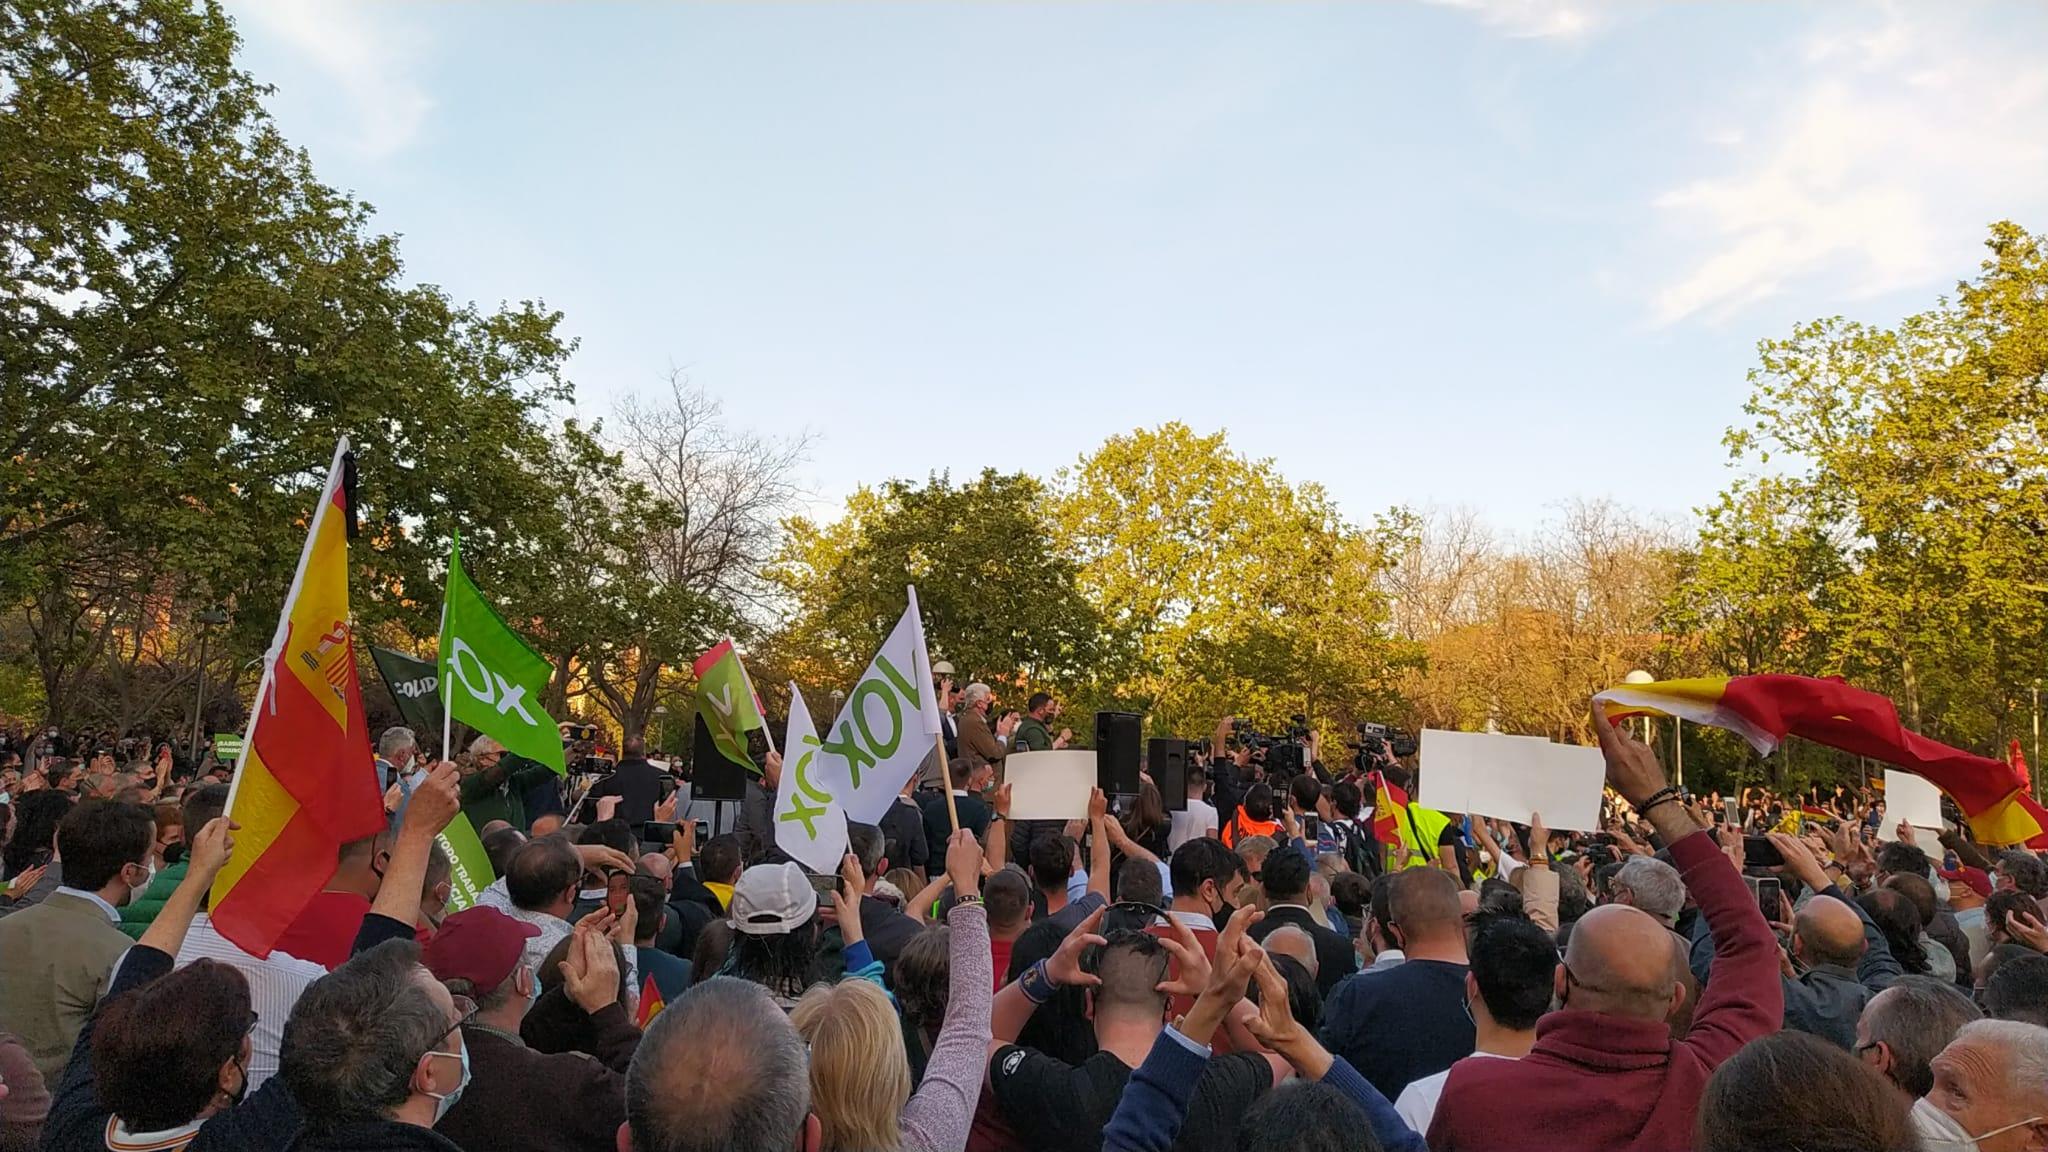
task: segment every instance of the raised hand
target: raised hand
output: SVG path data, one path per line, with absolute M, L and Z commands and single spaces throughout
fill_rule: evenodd
M 1184 923 L 1170 916 L 1168 920 L 1171 935 L 1161 937 L 1161 942 L 1175 959 L 1174 969 L 1169 978 L 1157 984 L 1155 990 L 1170 995 L 1200 996 L 1211 981 L 1211 962 L 1193 933 Z
M 572 1001 L 590 1015 L 618 1001 L 619 979 L 618 959 L 610 940 L 597 933 L 580 929 L 574 933 L 565 960 L 559 964 L 565 990 Z
M 965 828 L 953 833 L 947 846 L 945 862 L 947 876 L 951 882 L 956 897 L 979 894 L 984 852 L 973 833 Z
M 44 864 L 25 869 L 9 882 L 6 895 L 10 901 L 18 901 L 36 886 L 47 872 L 48 865 Z
M 1101 983 L 1099 977 L 1084 971 L 1081 964 L 1082 953 L 1088 946 L 1106 944 L 1106 939 L 1097 933 L 1107 909 L 1103 907 L 1096 910 L 1070 933 L 1047 963 L 1046 975 L 1055 986 L 1095 986 Z
M 1649 747 L 1607 716 L 1604 705 L 1596 701 L 1592 707 L 1592 726 L 1605 761 L 1607 781 L 1621 796 L 1640 812 L 1644 801 L 1669 785 L 1669 780 L 1655 754 Z
M 402 821 L 401 833 L 424 834 L 430 837 L 440 832 L 461 811 L 459 770 L 453 762 L 443 761 L 434 766 L 427 776 L 414 790 Z
M 234 844 L 232 831 L 239 826 L 224 816 L 209 821 L 191 841 L 188 854 L 188 879 L 197 875 L 209 886 L 230 858 Z

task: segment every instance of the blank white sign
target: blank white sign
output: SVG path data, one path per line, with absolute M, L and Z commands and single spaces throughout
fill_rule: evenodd
M 1089 800 L 1097 779 L 1097 756 L 1093 750 L 1058 750 L 1015 753 L 1005 757 L 1004 778 L 1011 788 L 1011 816 L 1013 820 L 1068 820 L 1086 817 Z
M 1933 844 L 1943 827 L 1940 804 L 1941 792 L 1934 784 L 1915 774 L 1888 768 L 1885 772 L 1885 815 L 1879 830 L 1879 838 L 1885 842 L 1897 841 L 1897 825 L 1903 820 L 1923 832 L 1921 839 L 1923 846 Z M 1939 856 L 1938 850 L 1929 854 Z
M 1469 813 L 1526 824 L 1532 813 L 1540 813 L 1547 828 L 1571 831 L 1597 831 L 1605 768 L 1599 749 L 1559 744 L 1542 739 L 1498 734 L 1424 730 L 1418 755 L 1421 780 L 1418 802 L 1448 814 Z

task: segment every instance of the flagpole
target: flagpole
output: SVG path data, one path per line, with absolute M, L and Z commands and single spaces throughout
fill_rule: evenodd
M 444 712 L 441 748 L 443 761 L 453 761 L 452 738 L 452 710 L 449 689 L 450 672 L 452 665 L 445 650 L 447 634 L 448 596 L 453 574 L 459 561 L 459 530 L 451 530 L 451 549 L 448 569 L 444 576 L 444 595 L 437 652 L 437 679 Z
M 951 780 L 949 763 L 945 749 L 943 731 L 934 735 L 936 749 L 941 767 L 942 785 L 947 809 L 953 831 L 957 833 L 961 828 L 954 791 Z

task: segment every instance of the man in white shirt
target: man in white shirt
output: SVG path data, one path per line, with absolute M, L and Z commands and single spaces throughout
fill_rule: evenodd
M 516 920 L 539 928 L 538 934 L 525 940 L 521 963 L 538 983 L 547 955 L 574 929 L 568 918 L 577 898 L 585 864 L 576 846 L 557 836 L 544 836 L 522 845 L 508 863 L 502 896 L 490 889 L 479 895 L 479 904 L 494 907 Z M 637 993 L 637 968 L 630 943 L 626 947 L 628 987 Z M 632 863 L 614 850 L 607 850 L 631 869 Z
M 1467 1004 L 1476 1028 L 1475 1052 L 1465 1059 L 1518 1059 L 1528 1054 L 1535 1040 L 1537 1020 L 1550 1009 L 1558 957 L 1556 945 L 1549 933 L 1521 916 L 1481 914 L 1468 944 L 1469 967 L 1465 978 Z M 1395 1103 L 1396 1111 L 1415 1132 L 1428 1133 L 1450 1069 L 1410 1082 Z
M 328 973 L 320 964 L 274 951 L 261 958 L 240 949 L 212 927 L 207 912 L 196 913 L 174 960 L 178 969 L 204 958 L 224 963 L 239 970 L 248 982 L 251 1006 L 257 1018 L 251 1038 L 251 1057 L 247 1075 L 251 1093 L 277 1072 L 285 1025 L 299 998 L 310 985 Z
M 1186 810 L 1172 813 L 1168 841 L 1168 849 L 1170 853 L 1189 840 L 1205 836 L 1215 836 L 1219 827 L 1219 818 L 1216 808 L 1204 799 L 1206 791 L 1206 775 L 1201 768 L 1191 766 L 1187 772 Z

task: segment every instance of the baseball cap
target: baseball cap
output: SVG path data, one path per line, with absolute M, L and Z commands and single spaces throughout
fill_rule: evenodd
M 931 665 L 930 670 L 935 677 L 955 675 L 955 668 L 949 661 L 941 660 Z
M 422 961 L 437 979 L 444 981 L 462 979 L 480 994 L 497 988 L 511 975 L 523 955 L 526 940 L 539 936 L 542 930 L 487 906 L 475 906 L 447 917 L 422 950 Z
M 1984 870 L 1969 866 L 1961 866 L 1953 870 L 1937 868 L 1936 872 L 1942 879 L 1952 883 L 1961 882 L 1982 897 L 1987 898 L 1992 894 L 1994 885 L 1991 878 Z
M 733 889 L 730 909 L 734 930 L 747 935 L 775 935 L 788 932 L 809 920 L 817 909 L 817 895 L 806 872 L 794 861 L 778 864 L 762 864 L 746 869 Z

